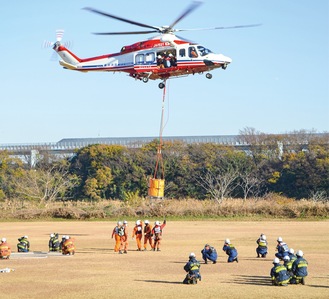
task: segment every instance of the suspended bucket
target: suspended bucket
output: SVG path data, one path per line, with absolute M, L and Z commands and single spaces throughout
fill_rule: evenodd
M 154 198 L 164 198 L 164 191 L 165 181 L 164 179 L 160 179 L 150 178 L 149 183 L 148 196 Z

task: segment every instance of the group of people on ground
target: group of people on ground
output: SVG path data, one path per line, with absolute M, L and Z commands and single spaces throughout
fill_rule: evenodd
M 49 243 L 48 241 L 49 252 L 62 252 L 63 255 L 74 255 L 75 253 L 75 248 L 74 239 L 67 235 L 63 235 L 61 241 L 59 241 L 59 234 L 57 233 L 51 233 L 50 236 Z
M 308 274 L 308 263 L 304 257 L 303 258 L 304 254 L 302 250 L 298 250 L 295 256 L 293 248 L 289 248 L 287 244 L 283 241 L 282 237 L 278 237 L 276 250 L 279 251 L 274 255 L 276 256 L 273 261 L 273 267 L 271 270 L 270 275 L 272 279 L 272 284 L 279 286 L 287 286 L 289 282 L 291 284 L 296 284 L 300 283 L 304 285 L 305 283 L 305 278 Z M 283 264 L 280 263 L 280 260 L 283 260 Z
M 305 278 L 308 274 L 307 267 L 308 263 L 303 257 L 304 254 L 303 251 L 299 250 L 294 255 L 294 249 L 289 247 L 283 240 L 282 237 L 277 237 L 277 243 L 275 257 L 273 261 L 273 267 L 270 272 L 271 279 L 272 279 L 272 285 L 285 286 L 289 284 L 287 283 L 296 284 L 300 283 L 305 284 Z M 265 258 L 268 253 L 268 244 L 266 236 L 262 233 L 256 242 L 259 246 L 256 248 L 257 258 L 261 257 Z M 280 260 L 283 261 L 283 264 L 280 263 Z
M 189 256 L 189 261 L 185 264 L 184 269 L 187 273 L 186 277 L 183 281 L 184 284 L 197 284 L 197 280 L 201 281 L 200 266 L 200 262 L 196 259 L 196 255 L 192 252 Z M 201 250 L 202 258 L 207 265 L 209 260 L 211 262 L 216 265 L 218 256 L 217 251 L 214 247 L 208 244 L 205 244 L 204 248 Z M 237 250 L 230 240 L 226 239 L 224 242 L 223 250 L 228 256 L 228 263 L 234 262 L 238 262 L 238 254 Z
M 133 228 L 132 233 L 132 239 L 136 239 L 137 251 L 146 251 L 149 243 L 152 251 L 160 251 L 160 249 L 162 238 L 162 231 L 166 224 L 166 220 L 165 219 L 161 225 L 160 221 L 154 221 L 154 227 L 151 225 L 149 220 L 145 220 L 144 223 L 140 220 L 137 220 Z M 128 229 L 128 221 L 118 221 L 112 232 L 111 238 L 114 238 L 115 240 L 114 252 L 118 252 L 120 254 L 127 254 L 129 242 L 128 239 L 129 234 Z M 143 247 L 141 246 L 143 242 Z
M 59 241 L 59 237 L 58 233 L 51 233 L 50 236 L 49 243 L 48 241 L 49 252 L 62 252 L 63 255 L 75 255 L 75 247 L 74 240 L 67 235 L 63 235 L 61 241 Z M 0 259 L 9 259 L 11 254 L 11 247 L 8 243 L 6 238 L 2 238 L 0 242 Z M 19 238 L 18 237 L 17 252 L 21 252 L 26 253 L 30 251 L 30 244 L 28 236 L 25 235 Z
M 284 286 L 288 285 L 288 283 L 293 284 L 299 284 L 297 283 L 305 284 L 305 278 L 308 274 L 307 268 L 309 263 L 305 260 L 303 251 L 299 250 L 294 255 L 294 249 L 289 247 L 283 240 L 282 237 L 278 237 L 276 250 L 279 251 L 274 255 L 276 256 L 273 262 L 274 265 L 270 272 L 273 285 Z M 196 258 L 196 255 L 192 252 L 189 256 L 189 261 L 185 264 L 184 269 L 187 273 L 187 274 L 183 282 L 185 284 L 196 284 L 199 279 L 201 282 L 200 264 Z M 256 241 L 257 245 L 256 251 L 257 255 L 257 258 L 266 258 L 268 251 L 268 244 L 266 236 L 263 232 Z M 208 244 L 201 250 L 202 258 L 207 265 L 209 260 L 215 265 L 217 262 L 217 253 L 216 249 Z M 238 253 L 234 245 L 227 238 L 224 243 L 223 250 L 228 256 L 228 262 L 238 262 Z M 284 260 L 282 265 L 279 260 Z

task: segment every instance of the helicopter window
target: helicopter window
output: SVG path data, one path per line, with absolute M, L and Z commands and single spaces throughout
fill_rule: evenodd
M 144 54 L 137 54 L 135 58 L 135 63 L 138 64 L 143 64 L 144 62 Z
M 189 47 L 189 56 L 190 58 L 194 58 L 198 57 L 197 51 L 196 51 L 195 47 L 191 46 L 193 47 Z
M 204 56 L 210 53 L 212 53 L 212 51 L 202 46 L 197 46 L 198 49 L 201 56 Z
M 180 49 L 179 52 L 179 56 L 181 57 L 185 57 L 186 55 L 186 50 L 184 49 Z
M 146 53 L 145 56 L 145 62 L 149 64 L 154 62 L 155 60 L 155 53 L 153 52 L 149 52 L 151 53 Z

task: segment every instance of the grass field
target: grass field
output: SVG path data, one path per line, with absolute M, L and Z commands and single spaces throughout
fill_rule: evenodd
M 76 240 L 77 252 L 75 256 L 67 257 L 50 256 L 46 258 L 13 258 L 9 260 L 0 260 L 0 268 L 14 268 L 14 272 L 1 274 L 1 298 L 144 298 L 263 298 L 329 298 L 329 244 L 329 221 L 272 221 L 246 222 L 220 221 L 168 221 L 164 231 L 162 252 L 137 252 L 135 241 L 130 239 L 128 255 L 120 255 L 113 252 L 114 242 L 110 237 L 115 222 L 68 222 L 1 222 L 0 227 L 0 237 L 6 237 L 15 252 L 17 238 L 23 235 L 29 235 L 32 251 L 48 251 L 49 233 L 54 232 L 73 236 Z M 286 287 L 275 287 L 271 285 L 269 276 L 278 236 L 282 236 L 285 242 L 295 250 L 302 249 L 309 264 L 309 274 L 305 285 L 290 285 Z M 194 252 L 201 261 L 200 251 L 207 242 L 216 247 L 219 254 L 219 262 L 215 264 L 201 264 L 202 281 L 195 286 L 182 284 L 185 274 L 183 267 L 187 260 L 190 252 Z M 239 263 L 228 264 L 226 256 L 221 249 L 225 238 L 230 238 L 239 251 Z M 265 233 L 269 242 L 269 254 L 267 259 L 256 259 L 256 240 L 261 233 Z M 129 222 L 131 234 L 133 224 Z

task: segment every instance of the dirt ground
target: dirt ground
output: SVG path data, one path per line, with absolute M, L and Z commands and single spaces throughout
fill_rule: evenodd
M 71 257 L 51 256 L 44 258 L 18 258 L 13 256 L 11 260 L 0 260 L 0 268 L 14 268 L 14 272 L 0 274 L 1 288 L 1 298 L 139 298 L 145 297 L 154 298 L 279 298 L 329 298 L 329 225 L 329 221 L 299 222 L 270 221 L 252 222 L 204 221 L 169 221 L 164 229 L 162 252 L 144 251 L 138 253 L 135 241 L 130 238 L 128 254 L 119 255 L 113 251 L 114 241 L 109 237 L 116 222 L 0 222 L 0 237 L 6 237 L 15 253 L 18 236 L 29 235 L 32 251 L 47 251 L 50 232 L 57 232 L 61 235 L 70 235 L 76 239 L 77 254 Z M 305 285 L 290 285 L 286 287 L 275 287 L 270 284 L 269 274 L 275 252 L 277 236 L 282 236 L 285 242 L 295 250 L 302 249 L 309 264 L 309 274 Z M 190 252 L 196 252 L 197 258 L 202 261 L 200 252 L 206 242 L 217 248 L 219 255 L 218 264 L 201 264 L 202 281 L 195 286 L 182 284 L 185 274 L 183 267 L 187 261 Z M 223 241 L 229 237 L 239 251 L 239 263 L 228 264 L 226 256 L 222 250 Z M 269 242 L 269 254 L 267 259 L 258 259 L 255 252 L 256 240 L 261 233 L 265 233 Z M 129 222 L 131 234 L 134 223 Z

